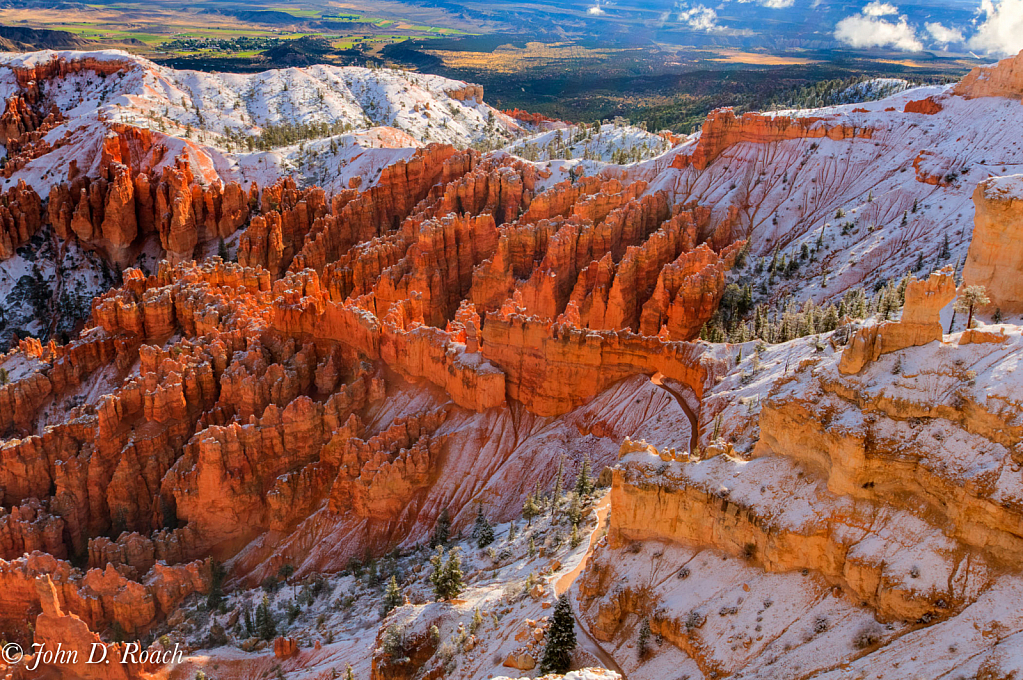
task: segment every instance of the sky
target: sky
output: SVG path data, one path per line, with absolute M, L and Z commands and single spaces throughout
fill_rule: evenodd
M 784 26 L 802 22 L 815 22 L 814 30 L 824 33 L 839 44 L 861 49 L 878 48 L 909 52 L 929 50 L 1000 58 L 1023 51 L 1023 0 L 859 0 L 670 0 L 592 0 L 587 13 L 594 17 L 613 16 L 615 11 L 630 7 L 658 11 L 662 22 L 693 31 L 724 36 L 774 31 L 784 35 Z

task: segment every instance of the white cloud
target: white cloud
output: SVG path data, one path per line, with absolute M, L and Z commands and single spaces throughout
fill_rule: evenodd
M 717 13 L 712 9 L 702 5 L 697 5 L 679 13 L 678 20 L 683 23 L 687 23 L 689 27 L 695 30 L 701 30 L 709 31 L 717 29 Z
M 954 27 L 948 28 L 937 22 L 934 22 L 925 24 L 926 29 L 937 43 L 944 45 L 951 43 L 958 43 L 963 41 L 964 37 L 962 32 Z
M 876 17 L 898 14 L 898 8 L 891 4 L 880 2 L 880 0 L 875 0 L 863 8 L 862 12 L 865 16 Z
M 605 14 L 604 10 L 599 7 L 599 6 L 594 6 L 587 9 L 587 13 L 590 15 L 597 16 L 603 15 Z
M 977 31 L 968 42 L 969 48 L 986 53 L 1000 56 L 1017 54 L 1023 47 L 1023 0 L 982 0 L 978 15 L 982 19 Z
M 917 39 L 914 29 L 909 25 L 905 16 L 899 16 L 897 21 L 884 19 L 883 17 L 898 13 L 898 9 L 891 4 L 874 1 L 863 8 L 860 15 L 853 15 L 839 21 L 834 32 L 836 39 L 853 47 L 861 48 L 868 47 L 883 47 L 887 46 L 906 51 L 917 51 L 923 49 L 923 44 Z

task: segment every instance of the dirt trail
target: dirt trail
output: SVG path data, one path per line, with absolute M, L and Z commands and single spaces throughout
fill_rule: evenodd
M 595 526 L 587 538 L 588 542 L 586 553 L 575 568 L 559 577 L 551 584 L 556 598 L 571 589 L 579 575 L 584 571 L 607 520 L 611 505 L 610 492 L 595 506 L 597 521 Z M 570 597 L 578 633 L 577 638 L 580 648 L 593 655 L 605 668 L 617 672 L 623 680 L 627 680 L 627 676 L 589 631 L 584 620 L 579 613 L 575 599 Z

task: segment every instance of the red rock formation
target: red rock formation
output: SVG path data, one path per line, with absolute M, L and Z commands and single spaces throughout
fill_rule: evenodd
M 4 111 L 0 118 L 0 143 L 7 147 L 12 141 L 18 140 L 26 133 L 34 130 L 41 125 L 41 116 L 33 110 L 23 96 L 15 95 L 7 98 Z
M 911 101 L 907 102 L 904 108 L 904 112 L 909 113 L 918 113 L 926 115 L 933 115 L 942 111 L 943 107 L 932 95 L 923 99 Z
M 390 165 L 383 170 L 377 184 L 356 199 L 349 202 L 329 219 L 320 220 L 313 225 L 302 248 L 295 257 L 290 269 L 297 271 L 308 267 L 322 272 L 327 263 L 336 259 L 354 244 L 383 234 L 398 227 L 405 216 L 409 215 L 418 202 L 427 196 L 432 188 L 439 183 L 446 184 L 470 171 L 479 158 L 474 152 L 457 153 L 453 147 L 442 145 L 431 145 L 423 149 L 419 149 L 410 160 Z
M 979 66 L 972 69 L 953 89 L 953 94 L 967 98 L 988 97 L 1004 97 L 1019 100 L 1023 97 L 1023 51 L 1019 54 L 1004 59 L 991 66 Z
M 679 340 L 691 340 L 698 337 L 700 330 L 717 309 L 724 291 L 726 273 L 744 242 L 739 242 L 729 247 L 719 255 L 704 244 L 694 250 L 682 254 L 672 263 L 661 270 L 655 290 L 643 308 L 640 320 L 640 332 L 645 335 L 657 335 L 662 327 L 666 328 L 671 338 Z
M 131 577 L 111 565 L 103 569 L 91 569 L 83 574 L 66 562 L 39 551 L 11 561 L 0 560 L 0 590 L 5 606 L 0 612 L 0 628 L 6 639 L 24 643 L 28 632 L 24 624 L 27 616 L 45 606 L 35 585 L 40 578 L 52 582 L 59 608 L 78 617 L 92 630 L 102 630 L 115 623 L 128 633 L 143 633 L 178 606 L 181 600 L 193 593 L 209 591 L 209 564 L 202 561 L 171 566 L 157 564 L 141 577 L 122 567 Z
M 747 113 L 737 118 L 730 107 L 711 111 L 703 125 L 699 141 L 690 153 L 676 155 L 672 167 L 683 168 L 691 165 L 698 170 L 703 170 L 729 147 L 742 143 L 763 144 L 799 139 L 829 138 L 837 140 L 857 138 L 870 139 L 873 133 L 871 129 L 854 127 L 843 124 L 828 125 L 829 119 L 820 117 L 797 117 L 764 115 L 756 113 Z
M 156 231 L 171 263 L 190 259 L 197 244 L 229 236 L 247 220 L 254 193 L 246 194 L 236 182 L 199 186 L 186 159 L 179 158 L 173 166 L 164 166 L 159 176 L 148 168 L 159 161 L 163 153 L 151 138 L 151 132 L 121 125 L 104 140 L 100 178 L 91 178 L 76 175 L 77 167 L 69 169 L 69 182 L 52 186 L 49 196 L 48 217 L 58 236 L 67 239 L 74 235 L 88 246 L 101 250 L 121 268 L 131 262 L 144 237 Z
M 28 240 L 42 225 L 43 212 L 41 199 L 36 192 L 25 184 L 24 180 L 19 180 L 17 185 L 0 196 L 0 261 L 13 256 L 17 248 L 25 244 Z
M 587 401 L 617 381 L 630 375 L 662 373 L 689 386 L 698 396 L 703 394 L 710 370 L 701 360 L 702 348 L 695 344 L 663 341 L 657 337 L 640 336 L 624 331 L 593 332 L 530 318 L 510 311 L 488 315 L 483 331 L 482 355 L 505 373 L 508 396 L 522 403 L 534 413 L 546 416 L 564 413 Z
M 298 654 L 298 644 L 296 639 L 292 637 L 278 637 L 274 639 L 273 648 L 275 658 L 282 660 L 290 659 Z

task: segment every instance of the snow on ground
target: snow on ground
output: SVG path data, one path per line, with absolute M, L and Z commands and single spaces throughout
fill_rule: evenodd
M 586 509 L 574 540 L 570 520 L 572 501 L 565 497 L 556 516 L 548 509 L 529 524 L 523 519 L 493 525 L 495 541 L 481 549 L 466 527 L 446 548 L 445 555 L 459 551 L 466 588 L 452 601 L 438 601 L 430 580 L 434 551 L 425 544 L 375 560 L 352 559 L 345 570 L 334 575 L 312 574 L 283 583 L 283 577 L 268 579 L 262 587 L 231 591 L 219 613 L 209 611 L 203 598 L 192 595 L 157 634 L 167 645 L 181 642 L 205 649 L 174 669 L 172 677 L 191 678 L 201 669 L 210 677 L 251 677 L 261 669 L 276 670 L 289 679 L 322 677 L 333 669 L 342 677 L 349 663 L 358 677 L 369 677 L 370 660 L 389 630 L 398 631 L 406 642 L 438 635 L 436 655 L 452 678 L 484 678 L 502 674 L 504 660 L 531 640 L 537 661 L 544 645 L 542 635 L 534 639 L 532 622 L 542 623 L 550 613 L 550 591 L 543 585 L 549 576 L 572 569 L 589 547 L 583 538 L 595 527 L 596 516 Z M 246 626 L 246 610 L 252 619 L 264 598 L 276 623 L 276 634 L 297 639 L 301 653 L 292 661 L 275 661 L 271 647 Z M 385 616 L 382 607 L 385 588 L 393 575 L 406 602 Z M 581 680 L 611 680 L 616 675 L 584 674 L 573 676 Z M 577 655 L 578 666 L 594 665 L 594 659 L 583 653 Z M 585 502 L 590 508 L 597 498 Z
M 68 119 L 45 136 L 51 145 L 70 131 L 73 135 L 71 143 L 34 161 L 3 185 L 8 186 L 22 178 L 44 195 L 52 184 L 64 180 L 63 171 L 74 158 L 82 170 L 95 173 L 99 146 L 111 122 L 151 129 L 169 148 L 164 161 L 170 163 L 182 151 L 201 157 L 225 178 L 269 183 L 285 173 L 338 190 L 356 175 L 369 187 L 381 166 L 407 156 L 407 150 L 437 141 L 463 148 L 476 145 L 492 148 L 506 143 L 527 132 L 519 122 L 485 104 L 462 82 L 432 75 L 395 70 L 319 65 L 246 74 L 211 73 L 170 69 L 122 52 L 81 53 L 46 51 L 28 54 L 8 54 L 0 57 L 0 93 L 17 91 L 13 71 L 1 67 L 41 63 L 52 57 L 71 59 L 89 58 L 126 63 L 129 67 L 106 77 L 88 69 L 43 83 L 44 106 L 56 105 Z
M 52 338 L 63 339 L 72 334 L 90 313 L 92 299 L 106 291 L 114 282 L 112 272 L 99 256 L 83 249 L 74 241 L 58 246 L 51 236 L 50 228 L 46 227 L 35 235 L 10 258 L 0 262 L 0 346 L 6 346 L 15 334 L 24 337 L 27 333 L 45 340 Z
M 672 147 L 667 139 L 640 128 L 620 123 L 606 123 L 598 126 L 574 126 L 561 127 L 519 140 L 505 147 L 505 151 L 529 161 L 564 160 L 580 159 L 586 161 L 601 161 L 605 163 L 626 164 L 657 157 Z
M 1023 126 L 1023 110 L 1015 100 L 994 97 L 969 99 L 951 95 L 949 85 L 912 88 L 876 101 L 821 108 L 772 112 L 767 115 L 821 118 L 816 127 L 842 125 L 870 136 L 847 139 L 811 138 L 771 143 L 740 143 L 728 148 L 704 170 L 670 168 L 675 155 L 691 153 L 699 133 L 663 156 L 629 168 L 629 176 L 649 180 L 651 191 L 667 190 L 677 204 L 693 201 L 712 207 L 717 219 L 724 219 L 730 210 L 737 210 L 737 231 L 751 238 L 750 273 L 759 299 L 833 300 L 853 286 L 867 286 L 921 267 L 918 276 L 951 263 L 961 271 L 972 233 L 974 210 L 972 195 L 977 183 L 989 176 L 1013 175 L 1023 171 L 1023 144 L 1013 132 Z M 791 277 L 770 277 L 764 266 L 774 254 L 799 261 L 798 271 Z M 934 96 L 944 109 L 933 115 L 902 112 L 907 102 Z M 947 257 L 942 256 L 947 237 Z M 805 246 L 809 257 L 800 257 Z

